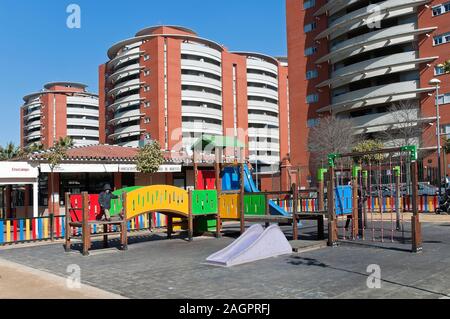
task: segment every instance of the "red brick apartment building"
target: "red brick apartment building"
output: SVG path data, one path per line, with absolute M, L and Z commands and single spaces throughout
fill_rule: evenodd
M 108 52 L 109 61 L 99 67 L 99 93 L 100 143 L 124 146 L 137 147 L 141 141 L 152 139 L 158 141 L 165 151 L 188 151 L 201 134 L 233 136 L 238 138 L 248 146 L 246 155 L 251 163 L 258 164 L 263 188 L 280 187 L 280 163 L 287 159 L 289 152 L 287 68 L 286 59 L 278 59 L 258 53 L 246 52 L 230 52 L 222 45 L 200 37 L 193 30 L 176 26 L 157 26 L 143 29 L 133 37 L 113 45 Z
M 307 149 L 309 129 L 317 124 L 317 119 L 331 113 L 339 117 L 352 119 L 356 128 L 356 134 L 363 134 L 368 137 L 376 138 L 381 131 L 390 130 L 394 133 L 399 130 L 398 116 L 389 111 L 392 104 L 403 100 L 415 106 L 416 114 L 414 125 L 422 126 L 422 133 L 414 136 L 425 157 L 421 168 L 433 168 L 437 167 L 436 152 L 436 126 L 435 87 L 428 83 L 434 77 L 441 81 L 439 99 L 440 104 L 441 134 L 450 133 L 450 90 L 449 75 L 444 73 L 441 64 L 450 59 L 450 2 L 443 0 L 332 0 L 286 0 L 288 45 L 291 137 L 291 159 L 293 167 L 307 172 L 311 176 L 315 175 L 307 168 L 312 167 Z M 397 140 L 385 140 L 385 145 L 395 145 Z M 448 165 L 443 171 L 449 172 Z M 301 183 L 306 183 L 305 177 Z
M 98 95 L 87 92 L 87 86 L 79 83 L 65 82 L 46 83 L 43 90 L 28 95 L 24 97 L 24 103 L 20 110 L 20 117 L 21 147 L 26 147 L 35 143 L 40 143 L 46 148 L 53 146 L 54 142 L 58 140 L 62 137 L 71 137 L 77 146 L 98 143 L 99 137 L 98 128 L 99 124 L 98 111 Z

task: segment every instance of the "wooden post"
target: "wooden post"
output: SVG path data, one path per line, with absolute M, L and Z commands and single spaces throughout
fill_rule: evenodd
M 422 251 L 422 243 L 421 226 L 419 213 L 418 208 L 418 174 L 417 161 L 411 162 L 412 186 L 412 207 L 413 211 L 412 222 L 412 251 L 416 253 Z
M 127 202 L 127 194 L 123 192 L 122 197 L 123 206 L 122 209 L 122 220 L 120 228 L 121 231 L 120 234 L 121 250 L 127 250 L 128 248 L 128 239 L 127 235 L 128 231 L 127 222 L 127 216 L 126 212 Z
M 172 238 L 173 230 L 173 216 L 171 215 L 167 215 L 168 222 L 167 229 L 167 235 L 168 239 L 171 239 Z
M 218 238 L 218 239 L 222 237 L 221 233 L 222 223 L 220 212 L 220 192 L 217 191 L 217 201 L 218 205 L 217 206 L 216 223 L 216 238 Z
M 109 244 L 108 246 L 108 236 L 107 234 L 109 230 L 109 226 L 105 224 L 104 226 L 103 224 L 103 231 L 105 235 L 103 237 L 103 246 L 104 248 L 108 248 Z
M 66 192 L 65 195 L 65 251 L 70 253 L 71 249 L 71 241 L 70 243 L 71 237 L 71 229 L 70 224 L 71 220 L 70 211 L 70 194 Z
M 244 167 L 245 163 L 242 163 L 240 166 L 240 215 L 240 228 L 241 236 L 245 231 L 245 204 L 244 200 L 245 192 L 245 186 L 244 173 L 245 175 Z
M 325 211 L 324 198 L 324 180 L 322 180 L 318 182 L 318 208 L 319 212 L 321 212 Z
M 191 242 L 193 241 L 193 221 L 192 202 L 192 197 L 193 195 L 192 190 L 189 190 L 188 195 L 188 241 Z
M 334 167 L 330 165 L 329 174 L 329 179 L 327 187 L 328 207 L 328 246 L 335 246 L 338 240 L 337 235 L 337 227 L 335 210 L 334 203 L 334 189 L 335 185 L 334 176 Z
M 363 200 L 362 205 L 363 203 L 363 211 L 364 221 L 363 225 L 362 225 L 364 229 L 367 229 L 368 223 L 367 221 L 368 217 L 368 209 L 366 201 L 368 201 L 367 195 L 370 194 L 370 190 L 368 190 L 368 173 L 366 170 L 362 172 L 363 180 L 363 190 L 362 194 Z M 363 232 L 362 232 L 363 234 L 365 233 Z
M 293 210 L 292 214 L 293 222 L 293 240 L 298 240 L 298 203 L 299 195 L 298 188 L 297 184 L 294 183 L 292 186 L 291 190 L 293 197 Z
M 194 186 L 195 190 L 198 190 L 198 170 L 197 155 L 196 151 L 194 149 L 193 156 L 193 160 L 194 178 Z
M 221 192 L 222 188 L 220 174 L 221 176 L 221 164 L 223 159 L 223 155 L 220 148 L 216 147 L 215 150 L 215 162 L 214 164 L 215 172 L 216 188 L 217 192 Z
M 82 254 L 85 256 L 89 255 L 90 230 L 89 227 L 89 200 L 88 193 L 83 191 L 82 196 L 82 249 Z

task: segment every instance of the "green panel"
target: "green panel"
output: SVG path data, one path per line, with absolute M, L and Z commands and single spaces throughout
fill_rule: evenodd
M 215 232 L 217 223 L 215 216 L 204 216 L 197 218 L 195 222 L 196 226 L 195 232 L 201 233 L 210 232 Z
M 245 215 L 258 216 L 262 216 L 266 215 L 266 199 L 264 195 L 245 195 L 244 197 L 244 201 Z
M 142 188 L 142 186 L 132 186 L 134 187 L 130 187 L 114 191 L 113 194 L 120 197 L 116 199 L 111 200 L 111 208 L 110 212 L 111 216 L 115 216 L 120 214 L 122 210 L 123 204 L 122 206 L 122 201 L 121 194 L 126 193 Z
M 213 214 L 217 214 L 218 210 L 218 206 L 217 191 L 215 190 L 198 190 L 192 192 L 192 215 Z

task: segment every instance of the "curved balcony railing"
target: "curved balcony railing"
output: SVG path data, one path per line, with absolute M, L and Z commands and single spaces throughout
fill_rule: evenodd
M 267 88 L 262 88 L 249 86 L 248 89 L 248 95 L 251 96 L 263 97 L 272 99 L 278 101 L 278 92 L 275 91 Z
M 119 84 L 112 89 L 108 92 L 108 96 L 116 96 L 131 90 L 139 89 L 143 84 L 140 80 L 141 79 L 136 79 L 128 81 Z
M 267 75 L 262 74 L 248 73 L 247 74 L 247 80 L 251 82 L 261 83 L 265 84 L 269 84 L 278 88 L 278 81 L 277 79 Z
M 220 76 L 222 75 L 222 71 L 221 67 L 207 62 L 198 61 L 196 60 L 182 59 L 181 62 L 181 68 L 184 70 L 191 70 L 207 72 L 215 75 Z
M 222 110 L 214 109 L 216 108 L 203 107 L 187 106 L 183 106 L 182 108 L 182 112 L 183 116 L 197 117 L 222 120 L 223 114 L 222 115 Z
M 181 53 L 184 54 L 188 54 L 193 55 L 200 56 L 213 59 L 219 62 L 221 62 L 222 58 L 222 52 L 213 48 L 211 48 L 201 44 L 189 43 L 182 43 L 181 46 Z
M 354 91 L 332 98 L 332 104 L 326 107 L 319 109 L 318 112 L 327 112 L 333 110 L 333 112 L 339 113 L 345 111 L 356 109 L 367 106 L 392 102 L 408 99 L 414 99 L 418 97 L 418 94 L 435 90 L 435 88 L 419 88 L 419 81 L 404 81 L 398 83 L 382 85 Z
M 323 63 L 327 61 L 334 63 L 355 55 L 377 49 L 383 47 L 414 41 L 416 35 L 427 33 L 436 29 L 436 27 L 424 28 L 417 29 L 414 23 L 409 23 L 376 31 L 353 38 L 340 43 L 334 46 L 331 50 L 331 52 L 318 59 L 315 64 Z
M 272 63 L 267 62 L 262 60 L 250 58 L 247 58 L 247 68 L 251 69 L 255 69 L 272 73 L 273 75 L 278 76 L 278 66 Z
M 414 12 L 414 9 L 431 1 L 429 0 L 390 0 L 379 3 L 370 5 L 342 16 L 330 23 L 328 28 L 315 37 L 316 40 L 328 37 L 333 39 L 349 31 L 378 22 L 384 19 L 410 14 Z
M 216 89 L 217 90 L 222 91 L 222 82 L 219 80 L 203 76 L 191 75 L 185 75 L 183 74 L 181 78 L 183 86 L 184 85 L 189 85 L 200 86 L 208 88 Z
M 353 64 L 333 72 L 330 79 L 319 84 L 317 88 L 328 86 L 333 88 L 345 85 L 349 83 L 355 82 L 378 76 L 412 70 L 418 68 L 420 64 L 432 61 L 438 58 L 438 56 L 426 58 L 416 58 L 416 51 L 411 51 L 402 53 L 389 55 Z
M 215 104 L 222 105 L 222 97 L 216 94 L 198 91 L 190 90 L 183 90 L 182 93 L 182 100 L 185 101 L 195 101 Z

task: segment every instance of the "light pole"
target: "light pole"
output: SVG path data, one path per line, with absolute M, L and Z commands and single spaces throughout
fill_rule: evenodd
M 437 120 L 436 124 L 437 148 L 438 170 L 438 186 L 439 200 L 442 196 L 441 185 L 442 185 L 441 164 L 441 141 L 440 122 L 439 101 L 439 87 L 441 83 L 442 82 L 438 79 L 434 78 L 430 80 L 429 84 L 436 87 L 436 114 Z

